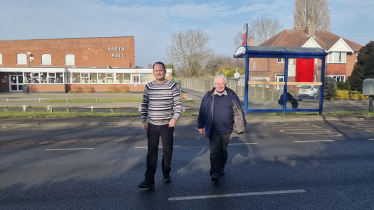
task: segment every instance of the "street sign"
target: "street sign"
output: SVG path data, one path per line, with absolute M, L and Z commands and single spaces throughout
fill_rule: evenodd
M 240 76 L 240 75 L 237 71 L 235 74 L 234 72 L 234 76 L 237 80 Z

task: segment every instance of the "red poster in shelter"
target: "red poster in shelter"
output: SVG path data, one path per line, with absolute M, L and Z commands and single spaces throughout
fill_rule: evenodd
M 296 58 L 296 74 L 295 81 L 298 82 L 314 82 L 314 59 L 302 59 L 298 58 L 297 60 Z

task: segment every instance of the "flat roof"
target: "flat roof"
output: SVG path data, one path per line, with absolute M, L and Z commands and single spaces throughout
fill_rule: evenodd
M 328 53 L 324 50 L 320 48 L 295 47 L 280 47 L 258 46 L 241 46 L 239 47 L 238 47 L 234 55 L 232 56 L 235 58 L 244 58 L 246 54 L 247 56 L 248 54 L 250 58 L 257 58 L 255 57 L 264 58 L 280 58 L 284 57 L 295 58 L 299 57 L 302 58 L 309 57 L 307 58 L 319 57 L 323 57 L 327 55 Z

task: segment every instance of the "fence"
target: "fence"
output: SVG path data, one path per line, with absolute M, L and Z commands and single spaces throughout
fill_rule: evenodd
M 248 97 L 249 99 L 269 101 L 277 101 L 283 93 L 283 87 L 276 88 L 275 85 L 263 85 L 249 85 Z M 214 79 L 198 78 L 182 78 L 180 82 L 182 87 L 197 89 L 202 90 L 206 92 L 210 90 L 214 87 Z M 245 89 L 245 82 L 244 78 L 239 78 L 238 80 L 228 79 L 226 86 L 227 87 L 235 91 L 239 97 L 244 97 Z

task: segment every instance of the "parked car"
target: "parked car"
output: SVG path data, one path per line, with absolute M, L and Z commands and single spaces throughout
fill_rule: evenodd
M 304 85 L 300 87 L 299 93 L 299 97 L 300 99 L 307 98 L 311 98 L 316 99 L 318 95 L 319 86 L 317 85 Z

